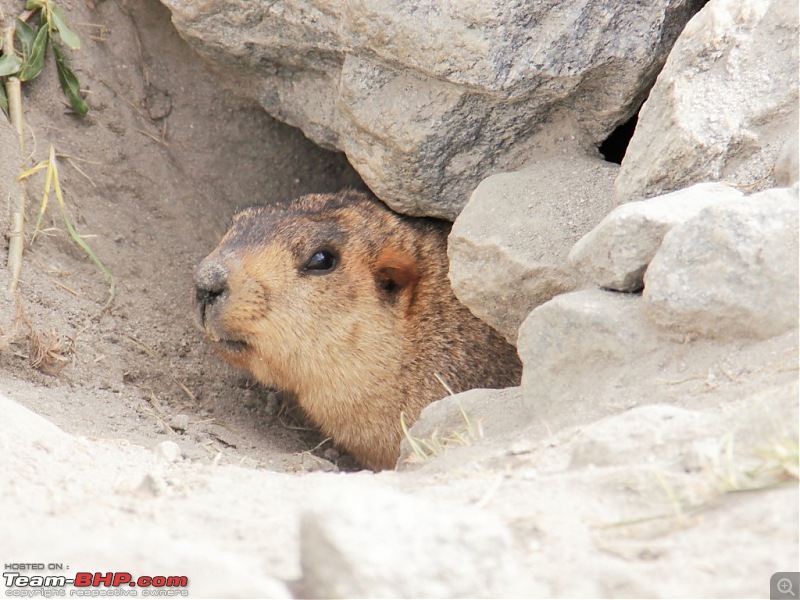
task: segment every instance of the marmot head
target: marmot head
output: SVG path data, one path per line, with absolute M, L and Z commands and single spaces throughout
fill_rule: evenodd
M 245 209 L 235 216 L 231 227 L 216 249 L 199 266 L 195 274 L 195 297 L 198 320 L 217 352 L 234 365 L 249 371 L 262 383 L 294 394 L 301 406 L 322 430 L 369 468 L 390 468 L 396 462 L 402 437 L 401 414 L 412 423 L 426 405 L 444 395 L 442 378 L 459 391 L 476 387 L 518 385 L 521 366 L 514 347 L 457 301 L 449 284 L 446 242 L 450 224 L 441 220 L 398 216 L 377 200 L 355 191 L 326 195 L 309 195 L 290 203 Z
M 359 377 L 366 382 L 376 374 L 392 377 L 391 354 L 404 351 L 399 341 L 415 308 L 415 302 L 432 267 L 424 255 L 444 256 L 446 232 L 435 220 L 400 218 L 378 201 L 353 191 L 336 194 L 306 196 L 291 203 L 249 208 L 239 212 L 218 247 L 204 259 L 195 272 L 196 310 L 202 327 L 218 353 L 235 366 L 251 371 L 261 382 L 303 396 L 319 386 L 329 386 L 334 393 L 339 384 L 359 387 Z M 438 252 L 426 252 L 425 245 L 442 244 Z M 439 266 L 446 280 L 446 263 Z M 420 244 L 420 237 L 432 241 Z

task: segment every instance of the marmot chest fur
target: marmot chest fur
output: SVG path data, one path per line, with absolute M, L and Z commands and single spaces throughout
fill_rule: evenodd
M 450 223 L 434 219 L 400 216 L 365 194 L 350 191 L 333 194 L 305 196 L 291 203 L 245 209 L 237 215 L 218 247 L 200 264 L 195 273 L 196 305 L 203 329 L 218 353 L 229 362 L 251 373 L 262 384 L 291 392 L 316 425 L 370 469 L 393 468 L 402 438 L 401 412 L 410 426 L 425 406 L 447 394 L 437 376 L 457 392 L 479 387 L 505 387 L 519 384 L 521 366 L 514 348 L 457 300 L 449 285 L 446 246 Z

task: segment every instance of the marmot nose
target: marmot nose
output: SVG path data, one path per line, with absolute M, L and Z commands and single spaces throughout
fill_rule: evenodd
M 228 288 L 227 282 L 229 275 L 228 269 L 223 263 L 212 261 L 208 262 L 204 261 L 195 272 L 194 279 L 196 291 L 196 299 L 202 315 L 206 307 L 215 303 L 225 292 Z

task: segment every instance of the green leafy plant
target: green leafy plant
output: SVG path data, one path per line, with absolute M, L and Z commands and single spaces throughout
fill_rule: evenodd
M 81 49 L 80 37 L 68 27 L 64 13 L 52 0 L 29 0 L 26 7 L 25 19 L 17 17 L 13 31 L 20 54 L 18 54 L 12 40 L 7 38 L 3 42 L 3 54 L 0 58 L 0 78 L 15 77 L 23 82 L 31 80 L 39 76 L 44 66 L 48 48 L 52 48 L 61 87 L 69 100 L 72 108 L 77 114 L 83 116 L 88 112 L 88 106 L 81 96 L 78 78 L 70 68 L 62 44 L 73 50 Z M 4 90 L 0 95 L 0 107 L 8 114 L 8 99 Z M 26 21 L 38 14 L 38 26 L 31 25 Z M 56 41 L 56 33 L 60 42 Z
M 8 98 L 5 90 L 5 86 L 0 81 L 0 107 L 6 115 L 9 115 L 9 111 Z M 0 59 L 3 58 L 5 57 L 0 57 Z

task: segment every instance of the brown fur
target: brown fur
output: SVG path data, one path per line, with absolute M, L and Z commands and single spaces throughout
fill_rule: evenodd
M 370 469 L 392 468 L 397 460 L 402 435 L 400 413 L 410 426 L 427 404 L 446 395 L 436 373 L 457 392 L 478 387 L 505 387 L 519 384 L 521 366 L 514 348 L 456 299 L 449 284 L 446 242 L 451 225 L 441 220 L 398 216 L 378 201 L 356 191 L 335 194 L 305 196 L 292 203 L 246 209 L 238 214 L 220 244 L 198 267 L 195 278 L 200 316 L 205 332 L 223 358 L 254 375 L 263 384 L 294 393 L 300 405 L 325 433 Z M 302 270 L 310 257 L 321 248 L 337 253 L 340 261 L 332 271 L 323 275 Z

